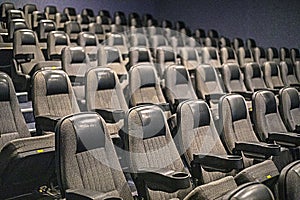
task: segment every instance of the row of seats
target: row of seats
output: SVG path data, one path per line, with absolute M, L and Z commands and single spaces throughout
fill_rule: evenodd
M 236 94 L 226 95 L 220 100 L 219 108 L 222 114 L 219 122 L 223 127 L 220 139 L 207 104 L 201 100 L 188 100 L 180 103 L 176 112 L 178 128 L 173 140 L 165 116 L 161 107 L 143 105 L 132 108 L 124 115 L 117 110 L 107 120 L 125 120 L 124 148 L 127 152 L 129 169 L 138 190 L 138 194 L 146 199 L 159 198 L 182 198 L 187 195 L 186 199 L 203 197 L 207 199 L 220 197 L 229 192 L 233 195 L 250 195 L 270 199 L 274 198 L 271 192 L 263 186 L 256 183 L 254 188 L 260 188 L 268 192 L 262 194 L 260 190 L 252 188 L 248 193 L 239 192 L 248 187 L 249 183 L 245 186 L 245 182 L 254 181 L 264 182 L 272 188 L 275 181 L 279 174 L 277 167 L 285 168 L 284 162 L 288 159 L 287 151 L 279 148 L 279 144 L 291 150 L 291 155 L 298 159 L 296 148 L 300 144 L 298 136 L 277 128 L 283 124 L 279 115 L 274 94 L 269 91 L 260 91 L 255 93 L 253 102 L 256 122 L 254 127 L 266 131 L 259 133 L 259 140 L 252 128 L 249 115 L 244 98 Z M 59 160 L 56 167 L 61 194 L 69 199 L 85 196 L 92 198 L 104 196 L 117 196 L 127 199 L 131 196 L 122 176 L 121 170 L 111 142 L 111 136 L 107 130 L 109 123 L 105 122 L 107 115 L 100 111 L 101 116 L 92 113 L 74 114 L 79 112 L 68 76 L 63 71 L 46 70 L 38 72 L 35 76 L 34 91 L 33 95 L 35 110 L 42 110 L 36 117 L 46 131 L 54 131 L 47 128 L 58 123 L 55 132 L 56 141 L 55 148 L 55 157 Z M 1 155 L 8 155 L 12 144 L 21 153 L 15 143 L 20 140 L 24 149 L 32 154 L 25 154 L 26 164 L 32 162 L 38 169 L 37 160 L 44 159 L 53 164 L 54 142 L 53 134 L 31 137 L 25 135 L 12 137 L 15 133 L 7 131 L 10 138 L 1 150 Z M 297 117 L 300 111 L 298 91 L 292 88 L 285 88 L 280 92 L 282 105 L 280 109 Z M 7 75 L 1 73 L 1 81 L 3 102 L 17 101 L 11 80 Z M 296 198 L 295 189 L 291 183 L 279 181 L 278 189 L 282 199 L 289 198 Z M 188 181 L 189 176 L 180 158 L 181 154 L 185 155 L 192 177 L 199 181 L 196 188 L 189 194 L 192 187 Z M 6 186 L 1 193 L 6 198 L 15 192 L 10 186 L 9 181 L 15 180 L 16 173 L 20 173 L 18 166 L 15 171 L 9 168 L 12 178 L 7 180 Z M 42 171 L 36 170 L 32 177 L 38 178 L 42 175 L 46 179 L 53 175 L 53 165 L 42 165 Z M 101 77 L 109 77 L 103 73 L 111 73 L 109 69 L 101 71 L 96 76 L 98 88 L 107 86 L 109 82 L 101 82 Z M 24 192 L 43 182 L 28 184 L 28 188 L 23 187 L 24 181 L 19 175 L 17 180 Z M 112 175 L 97 181 L 87 177 L 101 177 L 103 171 L 111 170 Z M 15 126 L 25 124 L 19 113 L 12 113 L 12 117 L 18 116 L 20 121 L 10 120 Z M 243 171 L 234 175 L 235 179 L 225 174 L 235 169 L 240 171 L 245 167 Z M 80 159 L 88 159 L 90 164 L 97 167 L 96 171 L 90 171 L 87 163 Z M 272 161 L 263 159 L 280 156 L 276 163 L 277 168 Z M 111 181 L 117 181 L 114 187 L 109 189 L 105 185 Z M 228 153 L 242 155 L 244 160 L 237 156 L 223 156 Z M 258 141 L 276 141 L 276 144 L 265 144 Z M 279 180 L 283 179 L 286 171 L 282 170 Z M 45 176 L 45 166 L 49 175 Z M 47 123 L 47 119 L 51 119 L 51 123 Z M 224 163 L 216 165 L 216 161 Z M 7 172 L 2 175 L 8 177 Z M 266 120 L 266 124 L 260 123 Z M 15 139 L 24 137 L 27 139 Z M 6 158 L 5 162 L 11 162 Z M 153 150 L 159 151 L 154 154 Z M 105 159 L 109 156 L 110 160 Z

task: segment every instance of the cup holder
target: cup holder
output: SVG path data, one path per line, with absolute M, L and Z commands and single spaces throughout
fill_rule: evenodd
M 187 178 L 189 175 L 185 173 L 181 172 L 176 173 L 172 174 L 172 177 L 177 178 Z

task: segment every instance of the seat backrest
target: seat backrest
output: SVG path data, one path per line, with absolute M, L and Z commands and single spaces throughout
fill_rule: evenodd
M 40 11 L 34 11 L 32 14 L 31 22 L 32 26 L 32 29 L 35 30 L 37 29 L 38 25 L 40 20 L 45 20 L 46 18 L 47 20 L 46 15 L 44 12 Z
M 241 68 L 246 67 L 244 66 L 248 63 L 254 62 L 254 57 L 253 59 L 252 51 L 249 49 L 242 47 L 240 47 L 237 52 L 238 62 Z
M 180 155 L 184 155 L 184 157 L 187 162 L 189 169 L 191 166 L 191 161 L 194 161 L 193 154 L 203 154 L 226 155 L 227 153 L 222 143 L 217 131 L 213 120 L 212 115 L 207 104 L 202 100 L 190 100 L 182 103 L 178 106 L 177 113 L 177 121 L 178 131 L 175 140 L 177 143 Z M 209 172 L 201 168 L 202 178 L 201 182 L 205 184 L 218 179 L 225 177 L 226 173 L 216 172 Z
M 277 64 L 281 63 L 280 62 L 279 52 L 278 52 L 277 48 L 273 47 L 269 47 L 267 50 L 267 59 L 268 61 L 272 61 L 276 63 Z
M 110 12 L 107 10 L 99 10 L 98 15 L 100 16 L 104 16 L 110 18 L 111 18 Z
M 259 142 L 253 130 L 250 118 L 245 100 L 241 95 L 235 94 L 229 94 L 222 97 L 219 103 L 219 131 L 228 151 L 232 153 L 235 146 L 235 142 L 239 141 L 252 142 Z
M 248 49 L 252 49 L 256 47 L 257 47 L 256 42 L 254 39 L 250 38 L 249 37 L 246 41 L 246 45 Z
M 0 12 L 1 12 L 0 16 L 0 20 L 3 22 L 7 22 L 7 12 L 10 10 L 14 10 L 15 8 L 14 4 L 10 2 L 3 2 L 5 3 L 1 3 L 0 8 Z
M 256 89 L 260 89 L 267 88 L 263 78 L 263 74 L 261 70 L 261 68 L 257 63 L 253 62 L 252 63 L 248 63 L 246 64 L 244 69 L 245 81 L 245 85 L 249 91 L 255 92 L 253 91 Z
M 223 47 L 222 49 L 221 47 L 220 54 L 222 64 L 229 63 L 237 63 L 238 65 L 238 61 L 237 58 L 236 53 L 233 48 L 229 47 Z
M 64 25 L 68 20 L 69 22 L 69 18 L 67 14 L 63 13 L 56 13 L 55 17 L 56 27 L 57 25 L 57 30 L 65 31 L 64 30 Z
M 224 88 L 216 71 L 214 67 L 208 64 L 200 64 L 196 69 L 196 91 L 199 98 L 206 99 L 205 95 L 216 94 L 223 94 L 225 93 Z
M 77 38 L 79 34 L 81 31 L 81 27 L 79 23 L 75 21 L 67 21 L 64 25 L 64 31 L 69 35 L 70 41 L 76 43 Z
M 255 62 L 256 62 L 261 65 L 263 65 L 267 60 L 266 54 L 265 50 L 261 47 L 255 47 L 253 51 L 255 52 L 253 53 Z
M 54 21 L 50 20 L 40 20 L 38 24 L 37 30 L 36 31 L 38 35 L 39 41 L 41 42 L 45 42 L 47 41 L 47 37 L 48 35 L 51 31 L 55 31 L 56 30 L 56 26 Z
M 30 137 L 30 134 L 27 127 L 19 106 L 18 100 L 16 94 L 11 78 L 7 74 L 0 72 L 0 111 L 1 109 L 0 120 L 1 125 L 0 128 L 0 151 L 4 145 L 8 142 L 17 138 Z
M 180 100 L 185 99 L 197 99 L 197 96 L 192 85 L 192 83 L 189 74 L 187 70 L 184 66 L 180 65 L 170 65 L 165 71 L 165 91 L 166 97 L 171 105 L 175 105 L 175 101 L 176 99 Z
M 91 22 L 89 17 L 86 15 L 77 15 L 77 21 L 80 25 L 82 31 L 88 31 L 89 23 Z
M 265 62 L 262 69 L 263 69 L 263 71 L 265 82 L 268 88 L 274 89 L 276 87 L 283 87 L 284 85 L 282 81 L 280 72 L 279 67 L 275 62 L 273 62 L 267 61 L 269 62 Z
M 86 74 L 85 81 L 86 103 L 88 112 L 95 109 L 110 109 L 127 111 L 128 109 L 124 95 L 117 76 L 115 72 L 108 68 L 91 68 Z
M 39 63 L 37 62 L 45 61 L 45 59 L 39 45 L 38 40 L 36 33 L 31 30 L 27 29 L 21 29 L 14 32 L 13 51 L 14 58 L 15 57 L 19 55 L 29 54 L 33 54 L 33 58 L 28 61 L 30 62 L 20 63 L 20 65 L 21 69 L 24 74 L 30 74 L 35 64 Z
M 279 113 L 274 93 L 270 91 L 259 91 L 255 93 L 254 93 L 252 102 L 253 104 L 253 117 L 254 125 L 256 132 L 260 138 L 261 141 L 266 141 L 266 138 L 268 138 L 268 133 L 273 132 L 279 132 L 283 133 L 287 132 L 287 130 L 283 122 Z
M 91 66 L 96 67 L 98 66 L 98 53 L 97 55 L 98 48 L 99 42 L 98 44 L 98 39 L 96 35 L 96 34 L 88 32 L 82 32 L 80 33 L 79 34 L 77 40 L 78 45 L 84 48 L 86 53 L 87 54 L 89 58 L 89 62 Z
M 88 17 L 90 22 L 95 22 L 95 16 L 94 11 L 90 8 L 84 8 L 83 10 L 82 8 L 81 15 L 83 16 L 87 16 Z
M 300 125 L 300 99 L 299 95 L 298 90 L 292 87 L 288 87 L 280 90 L 279 95 L 279 110 L 283 121 L 288 131 L 292 132 L 296 130 L 296 125 Z
M 57 12 L 57 7 L 53 5 L 49 5 L 45 7 L 44 10 L 45 13 L 47 17 L 47 19 L 51 20 L 55 20 L 55 16 Z
M 208 29 L 207 35 L 208 37 L 215 38 L 219 38 L 219 34 L 217 30 L 211 29 L 209 31 Z
M 7 14 L 7 25 L 9 25 L 9 22 L 14 19 L 23 19 L 25 20 L 24 12 L 21 10 L 10 9 L 9 11 L 8 9 L 6 16 Z
M 196 49 L 191 47 L 183 47 L 182 49 L 181 47 L 179 53 L 181 57 L 181 61 L 182 65 L 184 65 L 187 70 L 194 70 L 200 63 L 201 65 L 201 61 L 199 57 L 198 53 Z
M 216 68 L 220 68 L 221 67 L 221 63 L 220 59 L 219 54 L 216 48 L 212 47 L 203 47 L 202 49 L 203 63 L 212 65 L 212 66 Z
M 232 43 L 233 49 L 237 52 L 240 47 L 244 47 L 244 43 L 242 39 L 240 38 L 233 38 Z
M 99 23 L 90 23 L 88 28 L 88 32 L 96 34 L 99 44 L 101 41 L 102 43 L 105 38 L 105 30 L 101 24 Z
M 297 61 L 300 61 L 300 50 L 296 48 L 292 48 L 290 51 L 291 56 L 292 60 L 292 61 L 295 65 Z
M 156 49 L 158 47 L 164 46 L 168 46 L 168 43 L 165 37 L 161 35 L 152 35 L 150 38 L 149 43 L 150 41 L 150 47 L 154 49 Z
M 67 7 L 65 8 L 64 8 L 63 12 L 66 14 L 71 21 L 76 21 L 77 17 L 76 9 L 73 7 Z
M 130 67 L 131 67 L 137 64 L 149 63 L 153 64 L 153 59 L 152 61 L 151 53 L 149 49 L 144 47 L 131 47 L 129 51 L 129 62 L 127 68 L 129 71 Z
M 219 46 L 220 48 L 225 47 L 231 47 L 231 43 L 229 38 L 222 36 L 219 40 Z
M 161 79 L 165 78 L 164 77 L 164 73 L 166 68 L 171 65 L 173 64 L 177 64 L 177 54 L 173 49 L 172 47 L 158 47 L 156 50 L 156 59 L 158 64 L 157 69 L 157 71 Z
M 149 48 L 149 42 L 147 38 L 144 34 L 138 33 L 130 35 L 130 46 L 133 47 L 144 47 Z
M 56 148 L 55 150 L 57 162 L 56 169 L 58 176 L 58 181 L 62 196 L 65 197 L 65 191 L 69 189 L 75 189 L 91 191 L 98 194 L 103 194 L 103 197 L 120 197 L 123 199 L 133 199 L 129 187 L 123 174 L 114 147 L 107 130 L 104 120 L 97 113 L 85 113 L 67 116 L 60 121 L 57 127 L 56 134 Z
M 206 37 L 204 41 L 204 45 L 207 47 L 210 47 L 219 48 L 218 39 L 219 38 Z
M 37 8 L 35 4 L 26 4 L 23 6 L 23 10 L 25 17 L 25 19 L 29 28 L 32 29 L 32 15 L 34 11 L 37 11 Z
M 281 76 L 283 83 L 285 86 L 289 86 L 293 84 L 299 84 L 299 81 L 297 79 L 294 67 L 294 65 L 291 61 L 287 60 L 288 61 L 281 61 L 280 64 L 280 68 Z
M 62 51 L 62 66 L 63 70 L 67 73 L 69 77 L 84 77 L 87 70 L 91 67 L 90 65 L 89 58 L 86 53 L 83 47 L 74 47 L 66 46 Z
M 113 33 L 111 34 L 110 34 L 106 41 L 108 46 L 114 46 L 118 48 L 120 50 L 121 54 L 128 54 L 128 48 L 126 40 L 125 35 L 120 33 Z
M 223 74 L 223 79 L 226 90 L 230 93 L 234 91 L 247 91 L 246 87 L 245 87 L 243 75 L 237 63 L 227 63 L 229 64 L 224 64 L 222 69 L 223 71 L 222 76 Z
M 281 47 L 280 50 L 280 60 L 283 61 L 293 61 L 291 59 L 291 55 L 289 49 L 285 47 Z
M 25 20 L 23 19 L 13 19 L 9 22 L 8 27 L 8 33 L 9 41 L 13 41 L 14 37 L 14 32 L 21 29 L 28 29 L 28 27 Z
M 166 120 L 162 111 L 158 106 L 138 106 L 130 109 L 127 115 L 125 124 L 127 132 L 125 142 L 127 144 L 126 148 L 129 152 L 129 164 L 133 177 L 134 181 L 136 181 L 136 173 L 141 169 L 147 168 L 160 169 L 165 169 L 178 172 L 186 172 L 183 163 L 177 150 L 169 129 Z M 156 191 L 146 188 L 147 192 L 150 197 L 149 199 L 158 199 L 183 198 L 190 189 L 180 190 L 173 193 L 162 192 L 158 190 Z M 138 188 L 138 189 L 142 187 L 135 182 Z
M 154 103 L 152 104 L 166 103 L 166 101 L 163 95 L 161 87 L 159 83 L 159 82 L 155 68 L 152 64 L 142 64 L 138 65 L 132 66 L 129 72 L 129 79 L 130 101 L 131 105 L 134 106 L 144 103 Z
M 48 116 L 63 117 L 71 114 L 80 112 L 79 108 L 76 101 L 72 86 L 67 74 L 61 70 L 43 70 L 35 73 L 33 80 L 32 98 L 34 111 L 34 116 Z
M 47 37 L 47 49 L 48 59 L 53 60 L 61 60 L 61 57 L 62 49 L 70 45 L 70 40 L 68 35 L 63 31 L 53 31 L 49 33 Z

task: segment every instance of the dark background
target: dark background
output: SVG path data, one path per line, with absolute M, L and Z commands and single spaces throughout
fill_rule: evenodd
M 119 10 L 127 14 L 131 12 L 138 12 L 139 14 L 150 13 L 159 20 L 164 19 L 168 19 L 174 21 L 179 20 L 183 20 L 191 29 L 202 28 L 206 30 L 213 28 L 219 31 L 220 34 L 230 38 L 236 37 L 240 37 L 244 39 L 250 37 L 254 38 L 259 46 L 268 47 L 273 46 L 278 48 L 284 46 L 290 48 L 294 47 L 299 48 L 300 44 L 299 36 L 300 30 L 300 1 L 298 0 L 205 0 L 54 0 L 50 1 L 44 0 L 11 0 L 17 7 L 21 7 L 26 3 L 33 3 L 37 5 L 38 9 L 42 10 L 47 5 L 56 5 L 60 12 L 65 7 L 70 6 L 75 7 L 78 14 L 85 7 L 93 9 L 96 14 L 101 9 L 106 9 L 112 13 Z

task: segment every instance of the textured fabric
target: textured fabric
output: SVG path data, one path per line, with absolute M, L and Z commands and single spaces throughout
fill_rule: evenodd
M 124 177 L 115 151 L 111 140 L 105 127 L 104 128 L 106 137 L 105 138 L 105 148 L 98 148 L 80 153 L 76 153 L 76 130 L 73 123 L 70 119 L 66 119 L 59 127 L 60 133 L 60 168 L 63 172 L 62 179 L 65 189 L 85 189 L 97 191 L 105 193 L 108 195 L 118 196 L 124 199 L 132 199 L 131 193 Z M 105 121 L 99 119 L 98 123 L 102 123 L 104 126 Z M 99 117 L 95 115 L 97 119 Z
M 222 49 L 221 47 L 220 54 L 221 60 L 223 64 L 228 63 L 235 63 L 237 64 L 238 62 L 236 54 L 234 50 L 230 47 L 223 47 Z
M 200 59 L 198 55 L 198 53 L 194 48 L 190 47 L 182 47 L 184 48 L 180 48 L 180 52 L 182 64 L 184 65 L 187 70 L 194 70 L 200 63 Z
M 238 65 L 234 63 L 230 64 L 227 64 L 223 65 L 223 76 L 224 84 L 228 92 L 237 91 L 246 91 L 246 88 L 243 79 L 243 77 Z M 238 76 L 233 76 L 233 73 L 237 73 Z
M 268 88 L 274 89 L 276 87 L 282 87 L 284 86 L 282 81 L 278 66 L 276 63 L 272 62 L 265 62 L 263 66 L 263 71 L 265 82 Z
M 255 47 L 254 50 L 254 57 L 255 63 L 256 61 L 259 65 L 263 66 L 262 65 L 267 61 L 266 56 L 265 50 L 261 47 Z
M 216 68 L 220 68 L 221 66 L 221 62 L 219 56 L 219 55 L 216 48 L 212 47 L 205 47 L 202 49 L 203 63 L 205 63 L 209 64 Z M 216 56 L 213 56 L 214 55 Z

